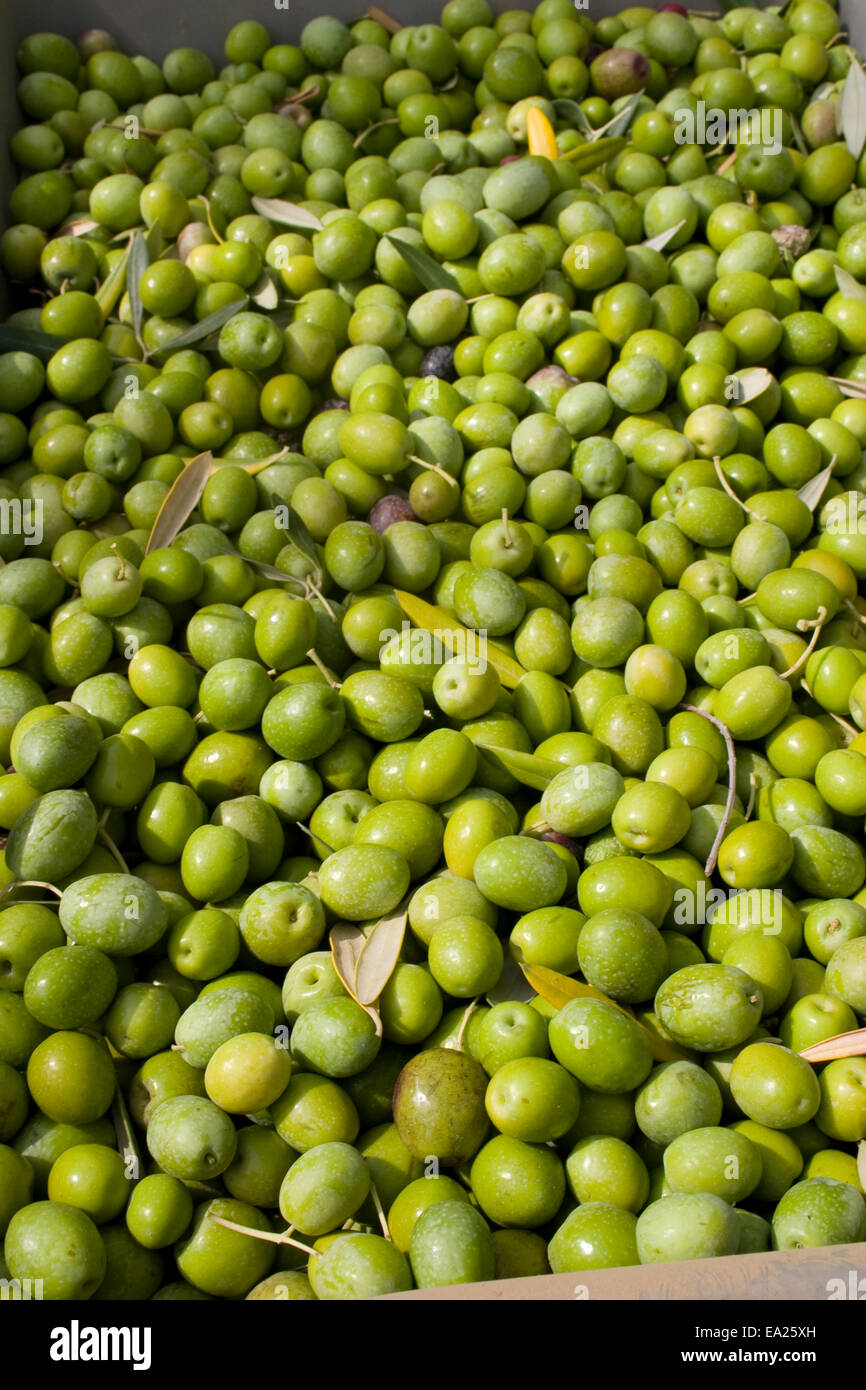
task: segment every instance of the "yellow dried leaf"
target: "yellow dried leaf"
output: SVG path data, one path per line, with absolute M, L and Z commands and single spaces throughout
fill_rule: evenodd
M 535 106 L 529 108 L 527 115 L 527 129 L 529 153 L 534 156 L 544 156 L 552 160 L 558 159 L 559 155 L 556 138 L 553 128 L 545 113 Z
M 636 1020 L 630 1010 L 592 986 L 545 967 L 520 965 L 524 975 L 535 991 L 555 1008 L 560 1009 L 572 999 L 581 998 L 592 998 L 611 1005 L 632 1020 L 641 1030 L 647 1038 L 654 1060 L 659 1061 L 681 1060 L 689 1056 L 687 1051 L 668 1041 Z
M 503 685 L 513 689 L 526 674 L 525 669 L 509 654 L 487 639 L 480 651 L 479 634 L 466 628 L 444 608 L 431 604 L 409 592 L 395 589 L 395 596 L 400 606 L 414 625 L 436 637 L 444 649 L 453 655 L 480 653 L 497 672 Z

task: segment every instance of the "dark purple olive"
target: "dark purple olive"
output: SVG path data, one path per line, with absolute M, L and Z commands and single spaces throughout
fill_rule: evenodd
M 348 411 L 350 407 L 349 401 L 342 398 L 329 398 L 318 405 L 311 413 L 315 415 L 328 411 L 335 410 L 344 410 Z
M 613 48 L 602 53 L 591 64 L 592 83 L 597 94 L 609 101 L 637 92 L 646 85 L 650 72 L 649 58 L 633 49 Z
M 389 494 L 377 501 L 371 509 L 368 518 L 368 522 L 375 530 L 381 534 L 391 525 L 400 521 L 416 521 L 417 517 L 408 500 L 398 494 Z
M 453 348 L 446 345 L 441 345 L 430 348 L 423 357 L 418 369 L 418 377 L 433 376 L 450 382 L 455 379 L 456 373 Z

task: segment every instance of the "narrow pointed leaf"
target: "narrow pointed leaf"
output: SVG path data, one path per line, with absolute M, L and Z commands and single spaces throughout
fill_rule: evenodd
M 848 379 L 836 377 L 830 377 L 829 379 L 838 385 L 844 396 L 853 398 L 866 399 L 866 381 L 862 381 L 854 379 Z
M 866 1140 L 861 1140 L 858 1146 L 857 1155 L 857 1168 L 861 1187 L 866 1191 Z
M 632 95 L 630 99 L 614 117 L 598 130 L 597 136 L 605 136 L 611 138 L 624 135 L 644 94 L 643 89 Z
M 520 965 L 527 980 L 539 995 L 556 1008 L 560 1009 L 573 999 L 580 998 L 595 999 L 609 1004 L 631 1019 L 646 1037 L 656 1061 L 679 1060 L 690 1055 L 637 1021 L 630 1010 L 591 986 L 545 967 Z
M 856 160 L 860 158 L 866 141 L 866 77 L 860 64 L 859 56 L 852 51 L 851 62 L 837 106 L 837 121 L 838 133 L 842 135 L 849 150 Z
M 252 204 L 256 212 L 274 222 L 293 227 L 301 227 L 316 231 L 322 230 L 322 223 L 315 214 L 291 202 L 275 198 L 256 197 L 252 197 Z
M 543 791 L 555 777 L 567 768 L 565 764 L 524 752 L 487 744 L 479 744 L 480 748 L 521 783 L 536 790 Z
M 167 258 L 171 255 L 174 259 L 179 259 L 176 248 L 176 243 L 172 244 L 170 250 L 163 251 L 164 240 L 160 223 L 158 218 L 152 225 L 144 237 L 145 243 L 149 258 L 149 263 L 163 255 Z
M 366 942 L 366 938 L 361 928 L 351 923 L 340 922 L 336 924 L 331 930 L 329 939 L 332 959 L 336 973 L 348 992 L 357 1002 L 356 975 L 358 959 Z
M 829 465 L 800 488 L 797 493 L 798 498 L 806 504 L 810 511 L 814 512 L 820 503 L 833 472 L 838 456 L 834 455 Z
M 161 350 L 173 352 L 200 343 L 212 334 L 216 333 L 233 317 L 245 308 L 248 301 L 246 294 L 242 298 L 222 306 L 212 313 L 183 331 L 163 344 Z
M 244 557 L 246 563 L 257 573 L 273 582 L 294 586 L 301 592 L 305 592 L 305 586 L 299 579 L 266 563 Z
M 128 293 L 131 321 L 131 325 L 137 340 L 141 343 L 141 334 L 144 310 L 140 290 L 140 282 L 150 264 L 146 242 L 141 233 L 137 231 L 130 242 L 128 269 Z
M 506 957 L 499 981 L 486 995 L 487 1002 L 491 1005 L 510 1001 L 529 1002 L 536 994 L 523 971 L 513 958 Z
M 866 1055 L 866 1029 L 859 1029 L 832 1036 L 802 1050 L 799 1055 L 811 1063 L 819 1063 L 856 1056 Z
M 466 628 L 444 608 L 430 604 L 416 595 L 396 588 L 395 596 L 402 609 L 415 626 L 437 636 L 445 648 L 453 654 L 474 653 L 479 651 L 478 634 Z M 525 669 L 509 654 L 488 640 L 483 649 L 483 656 L 496 670 L 503 685 L 513 689 L 526 673 Z
M 124 1161 L 125 1170 L 130 1182 L 144 1175 L 144 1171 L 139 1143 L 129 1113 L 121 1086 L 118 1083 L 112 1107 L 112 1118 L 118 1143 L 118 1149 Z
M 386 234 L 386 239 L 398 252 L 423 285 L 426 290 L 447 289 L 459 293 L 459 288 L 453 276 L 430 254 L 392 234 Z
M 560 158 L 573 164 L 579 173 L 584 174 L 602 165 L 626 148 L 628 144 L 626 137 L 614 137 L 595 140 L 563 154 Z
M 127 246 L 103 283 L 97 290 L 94 297 L 107 318 L 111 315 L 126 288 L 127 276 L 130 248 Z
M 358 1001 L 364 1005 L 372 1005 L 378 1000 L 396 966 L 404 939 L 407 921 L 407 910 L 403 910 L 379 921 L 367 938 L 357 960 L 355 981 Z
M 558 98 L 553 101 L 554 111 L 564 120 L 569 121 L 582 133 L 591 137 L 594 133 L 594 128 L 585 112 L 578 102 L 565 98 Z
M 318 568 L 320 564 L 319 553 L 314 539 L 302 519 L 295 510 L 290 507 L 288 517 L 288 537 L 298 550 Z
M 837 264 L 834 268 L 834 273 L 839 291 L 848 298 L 857 299 L 866 301 L 866 288 L 852 275 Z
M 213 468 L 213 457 L 210 451 L 205 451 L 188 462 L 167 493 L 156 517 L 147 543 L 145 555 L 156 549 L 170 545 L 182 529 L 198 502 Z
M 92 231 L 99 229 L 101 224 L 89 218 L 79 218 L 63 225 L 59 230 L 57 236 L 86 236 Z
M 32 329 L 11 324 L 0 324 L 0 352 L 19 351 L 29 353 L 47 362 L 65 343 L 64 339 L 44 333 L 37 329 Z
M 279 300 L 278 288 L 266 270 L 263 271 L 259 279 L 249 291 L 251 301 L 259 308 L 265 310 L 271 310 L 277 307 Z
M 668 244 L 677 234 L 685 224 L 685 219 L 681 219 L 677 223 L 645 241 L 643 245 L 649 248 L 659 251 L 663 251 Z
M 744 405 L 761 396 L 772 383 L 774 379 L 772 375 L 766 368 L 756 367 L 744 373 L 738 378 L 739 384 L 736 404 Z
M 381 1019 L 377 1009 L 370 1005 L 362 1003 L 358 997 L 355 979 L 358 961 L 366 942 L 366 937 L 359 927 L 351 923 L 338 923 L 331 930 L 329 939 L 332 959 L 336 973 L 349 994 L 365 1011 L 373 1021 L 379 1037 L 382 1033 Z

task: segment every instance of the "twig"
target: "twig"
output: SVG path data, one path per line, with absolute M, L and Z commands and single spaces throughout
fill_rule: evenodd
M 797 674 L 806 662 L 814 650 L 823 628 L 823 623 L 827 616 L 827 609 L 823 605 L 819 607 L 819 619 L 811 624 L 801 619 L 796 625 L 804 631 L 810 627 L 813 629 L 811 639 L 798 658 L 788 669 L 780 673 L 781 679 L 786 679 Z
M 334 679 L 314 648 L 312 648 L 307 651 L 306 655 L 321 672 L 329 686 L 334 689 L 340 689 L 340 683 Z
M 458 1032 L 456 1041 L 458 1051 L 463 1051 L 463 1040 L 466 1029 L 470 1019 L 480 1001 L 480 996 L 472 1000 L 465 1011 Z
M 391 1241 L 392 1238 L 382 1203 L 377 1189 L 375 1184 L 371 1179 L 370 1190 L 370 1194 L 372 1198 L 383 1234 L 385 1239 Z
M 236 1223 L 208 1212 L 207 1219 L 228 1229 L 254 1238 L 277 1244 L 285 1244 L 305 1252 L 308 1256 L 320 1258 L 322 1253 L 294 1238 L 288 1233 L 295 1228 L 289 1227 L 286 1232 L 278 1233 L 266 1232 Z
M 736 794 L 736 750 L 731 734 L 727 726 L 715 716 L 693 705 L 683 704 L 681 708 L 695 713 L 706 719 L 719 729 L 725 741 L 728 755 L 728 791 L 724 813 L 719 826 L 705 866 L 705 875 L 710 877 L 715 868 L 720 847 L 725 836 L 734 805 Z

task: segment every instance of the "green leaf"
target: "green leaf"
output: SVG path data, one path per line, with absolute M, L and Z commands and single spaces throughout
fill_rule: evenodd
M 307 591 L 302 581 L 264 562 L 253 560 L 246 557 L 242 557 L 247 565 L 255 571 L 272 582 L 296 586 L 302 593 Z
M 298 550 L 319 569 L 320 563 L 319 555 L 315 541 L 302 519 L 295 510 L 289 507 L 288 512 L 288 534 L 289 538 Z
M 130 252 L 130 248 L 128 244 L 104 282 L 97 290 L 94 297 L 99 304 L 106 318 L 110 316 L 126 288 L 128 263 Z
M 480 743 L 479 748 L 523 784 L 536 790 L 543 791 L 555 777 L 566 769 L 566 764 L 535 755 L 494 745 Z
M 322 230 L 323 225 L 317 216 L 306 209 L 291 202 L 279 199 L 255 196 L 251 201 L 256 212 L 274 222 L 293 227 L 300 227 L 316 231 Z
M 386 240 L 397 250 L 409 267 L 415 274 L 426 290 L 447 289 L 459 294 L 459 288 L 453 276 L 428 253 L 392 234 L 386 234 Z
M 582 133 L 590 137 L 595 134 L 595 129 L 581 106 L 577 102 L 567 98 L 558 98 L 553 101 L 554 109 L 557 115 L 570 122 Z
M 627 103 L 603 126 L 599 128 L 594 137 L 596 139 L 603 135 L 612 138 L 624 135 L 644 94 L 644 90 L 642 89 L 632 95 Z
M 860 64 L 859 56 L 852 51 L 852 60 L 837 105 L 837 123 L 838 133 L 842 135 L 849 150 L 855 159 L 859 159 L 866 142 L 866 76 Z
M 175 480 L 165 497 L 153 524 L 144 554 L 150 554 L 153 550 L 171 545 L 198 503 L 208 479 L 213 471 L 213 454 L 209 451 L 205 451 L 190 460 Z
M 585 174 L 606 163 L 627 147 L 629 141 L 624 137 L 604 138 L 585 144 L 563 154 L 560 158 L 573 164 L 579 174 Z
M 140 232 L 136 231 L 130 243 L 128 269 L 128 293 L 132 328 L 140 345 L 144 311 L 140 291 L 140 282 L 149 265 L 148 249 L 144 238 Z
M 5 352 L 19 351 L 29 353 L 46 362 L 64 345 L 64 340 L 34 329 L 19 327 L 14 324 L 0 324 L 0 351 Z
M 852 275 L 837 264 L 834 268 L 835 279 L 839 290 L 846 298 L 856 299 L 866 301 L 866 288 Z
M 643 244 L 644 246 L 661 252 L 666 246 L 677 234 L 685 224 L 685 219 L 681 219 L 677 223 L 648 239 Z
M 266 268 L 249 291 L 250 299 L 257 308 L 267 311 L 276 309 L 279 301 L 278 287 Z
M 810 511 L 814 512 L 820 503 L 833 472 L 838 456 L 834 454 L 828 466 L 814 477 L 805 483 L 797 492 L 798 498 L 806 504 Z
M 212 334 L 217 332 L 233 317 L 244 309 L 249 301 L 245 294 L 242 299 L 226 304 L 161 346 L 160 351 L 174 352 L 201 342 Z

